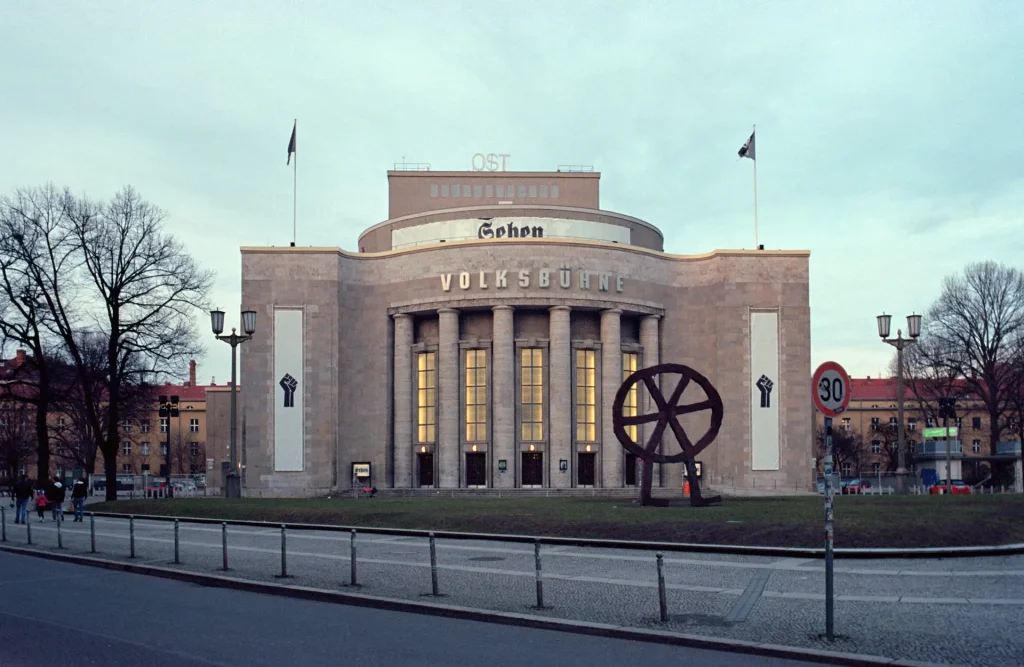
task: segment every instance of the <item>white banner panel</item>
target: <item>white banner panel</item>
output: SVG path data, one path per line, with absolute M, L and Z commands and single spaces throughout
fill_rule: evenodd
M 485 220 L 479 218 L 431 222 L 412 227 L 392 230 L 392 248 L 397 249 L 410 246 L 447 241 L 472 240 L 488 240 L 506 238 L 571 238 L 631 244 L 630 228 L 622 226 L 592 221 L 535 217 L 498 217 Z
M 751 393 L 750 397 L 752 470 L 780 470 L 780 458 L 779 357 L 778 312 L 750 312 L 750 349 Z
M 304 350 L 303 311 L 295 309 L 281 310 L 274 312 L 274 471 L 303 471 L 304 431 L 303 407 L 305 389 L 303 372 Z

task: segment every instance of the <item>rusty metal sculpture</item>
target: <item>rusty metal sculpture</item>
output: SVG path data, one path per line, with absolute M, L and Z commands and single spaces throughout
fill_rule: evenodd
M 629 375 L 617 391 L 613 404 L 613 426 L 616 437 L 626 450 L 636 455 L 642 462 L 641 501 L 643 505 L 668 506 L 668 500 L 651 498 L 653 463 L 684 463 L 690 490 L 691 505 L 698 507 L 720 502 L 719 496 L 704 498 L 701 494 L 696 470 L 695 457 L 717 437 L 723 419 L 723 405 L 720 395 L 708 379 L 692 368 L 679 364 L 661 364 L 652 367 L 641 369 Z M 654 413 L 623 416 L 623 405 L 633 386 L 642 381 L 658 410 Z M 691 441 L 676 417 L 680 415 L 711 410 L 710 428 L 695 442 Z M 626 430 L 626 426 L 636 426 L 657 421 L 645 446 L 635 443 Z M 692 381 L 705 392 L 706 399 L 696 403 L 679 405 L 682 395 Z M 668 455 L 659 452 L 666 427 L 670 428 L 681 448 L 679 453 Z M 678 375 L 680 379 L 667 399 L 660 389 L 656 377 Z

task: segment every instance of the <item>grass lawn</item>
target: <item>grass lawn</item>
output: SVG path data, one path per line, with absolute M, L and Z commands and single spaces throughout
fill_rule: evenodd
M 823 544 L 823 499 L 819 497 L 779 498 L 726 498 L 722 505 L 696 509 L 678 500 L 669 508 L 644 508 L 627 500 L 567 498 L 477 499 L 412 498 L 408 499 L 255 499 L 229 500 L 218 498 L 119 501 L 88 506 L 90 510 L 142 515 L 148 514 L 377 527 L 703 543 L 819 547 Z M 835 509 L 836 547 L 906 547 L 990 545 L 1024 542 L 1024 495 L 1007 494 L 988 496 L 836 496 Z

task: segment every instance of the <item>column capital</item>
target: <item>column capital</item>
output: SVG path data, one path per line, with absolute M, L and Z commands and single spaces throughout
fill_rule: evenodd
M 648 314 L 643 316 L 643 320 L 654 321 L 656 322 L 660 320 L 662 316 L 658 314 Z
M 610 309 L 602 310 L 602 314 L 613 315 L 621 315 L 623 312 L 623 310 L 618 308 L 614 308 Z
M 392 316 L 396 321 L 409 319 L 412 317 L 410 314 L 404 313 L 396 313 Z
M 453 308 L 447 307 L 443 307 L 436 310 L 439 315 L 444 314 L 458 314 L 460 310 Z
M 490 309 L 494 312 L 501 311 L 514 311 L 514 307 L 510 305 L 503 304 L 494 306 Z
M 548 308 L 549 312 L 562 311 L 571 311 L 571 307 L 562 305 L 554 306 Z

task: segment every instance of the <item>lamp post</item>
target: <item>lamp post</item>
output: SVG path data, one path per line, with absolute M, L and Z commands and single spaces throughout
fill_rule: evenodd
M 171 470 L 171 417 L 179 417 L 179 398 L 176 394 L 169 397 L 165 395 L 159 395 L 159 401 L 160 405 L 159 410 L 159 417 L 166 420 L 165 457 L 165 482 L 166 486 L 165 493 L 172 495 L 170 480 Z
M 255 331 L 256 312 L 251 310 L 241 311 L 241 317 L 244 334 L 237 334 L 236 329 L 232 327 L 230 335 L 221 335 L 224 329 L 224 312 L 218 309 L 211 311 L 211 319 L 212 329 L 216 338 L 229 344 L 232 348 L 231 369 L 230 428 L 230 447 L 229 451 L 230 463 L 229 472 L 225 481 L 225 495 L 229 498 L 241 498 L 241 487 L 240 470 L 237 446 L 237 393 L 236 348 L 243 342 L 251 339 Z
M 903 493 L 905 489 L 906 464 L 905 455 L 904 406 L 903 373 L 903 349 L 909 345 L 915 343 L 920 335 L 921 315 L 913 314 L 907 317 L 907 324 L 910 338 L 903 338 L 902 331 L 898 329 L 896 338 L 889 338 L 890 331 L 891 315 L 884 314 L 877 316 L 878 333 L 883 342 L 891 345 L 897 349 L 897 400 L 898 414 L 897 435 L 898 459 L 896 484 L 898 492 Z

